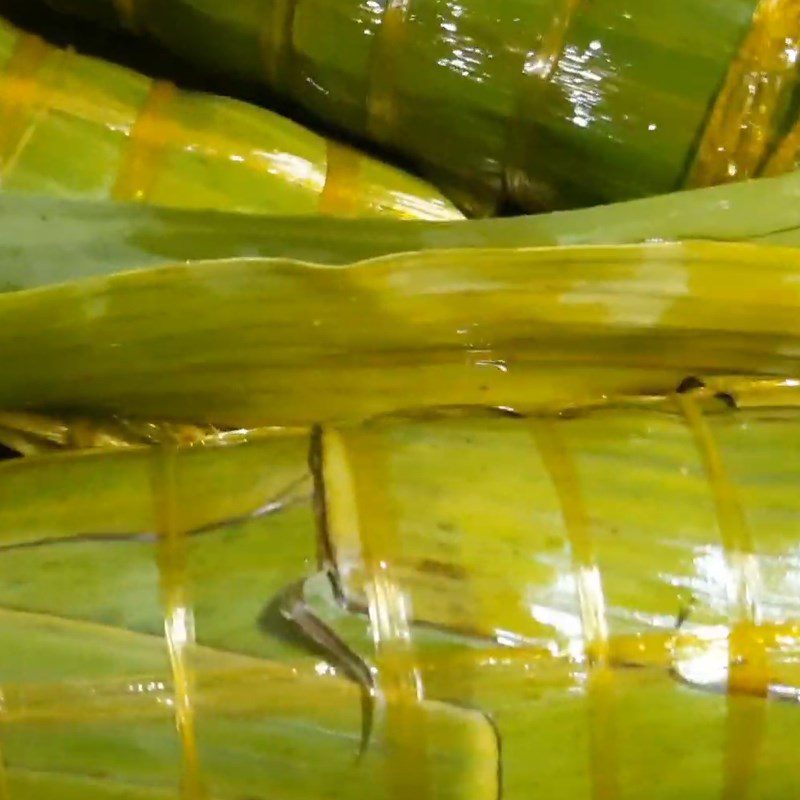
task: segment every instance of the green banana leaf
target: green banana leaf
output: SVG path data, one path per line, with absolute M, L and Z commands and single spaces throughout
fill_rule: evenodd
M 528 247 L 558 245 L 616 244 L 697 239 L 753 242 L 794 246 L 800 243 L 800 173 L 578 211 L 506 219 L 462 221 L 457 223 L 272 217 L 185 211 L 160 208 L 35 197 L 0 191 L 0 218 L 4 221 L 0 241 L 0 290 L 7 291 L 37 287 L 174 261 L 244 257 L 274 257 L 338 264 L 406 251 L 479 247 Z
M 495 0 L 364 2 L 360 0 L 231 0 L 225 4 L 214 0 L 46 0 L 52 7 L 143 32 L 205 71 L 263 82 L 319 119 L 402 154 L 474 212 L 491 210 L 509 199 L 529 209 L 587 205 L 667 192 L 696 179 L 719 182 L 757 174 L 794 116 L 796 73 L 791 46 L 800 32 L 792 4 L 749 0 L 633 0 L 622 5 L 616 0 Z M 784 168 L 793 166 L 797 158 L 781 159 Z
M 0 463 L 0 642 L 4 765 L 11 797 L 155 798 L 183 796 L 337 798 L 528 798 L 532 792 L 574 800 L 602 797 L 711 800 L 722 795 L 764 798 L 789 796 L 799 777 L 794 745 L 800 719 L 796 703 L 798 637 L 796 583 L 798 409 L 797 382 L 685 381 L 681 395 L 638 397 L 525 417 L 468 409 L 439 409 L 308 431 L 256 431 L 239 443 L 222 446 L 67 453 Z M 180 714 L 182 685 L 169 642 L 180 587 L 191 738 Z M 596 628 L 581 576 L 590 567 L 597 573 L 603 625 Z M 408 668 L 420 693 L 405 706 L 390 680 Z M 746 583 L 750 601 L 742 607 L 728 584 Z M 751 650 L 736 658 L 734 641 L 746 629 Z M 744 518 L 738 537 L 731 535 L 731 511 Z M 188 740 L 196 743 L 196 761 L 187 762 Z M 756 671 L 759 691 L 744 690 Z
M 0 294 L 0 351 L 3 355 L 0 410 L 99 415 L 234 427 L 282 424 L 299 425 L 430 405 L 483 404 L 521 409 L 582 402 L 611 394 L 671 390 L 690 372 L 702 375 L 733 373 L 798 375 L 798 252 L 792 249 L 741 244 L 688 243 L 561 248 L 444 250 L 404 254 L 338 266 L 266 258 L 179 263 Z
M 0 638 L 5 644 L 1 658 L 3 750 L 8 795 L 13 797 L 174 798 L 180 785 L 186 797 L 383 798 L 403 755 L 401 744 L 385 733 L 385 709 L 376 702 L 368 748 L 364 745 L 367 690 L 306 647 L 281 640 L 260 617 L 290 573 L 300 578 L 314 570 L 314 526 L 306 455 L 308 436 L 267 433 L 238 446 L 165 451 L 160 448 L 52 457 L 3 464 L 2 543 Z M 498 795 L 498 754 L 495 730 L 479 712 L 428 700 L 416 707 L 416 733 L 426 741 L 427 797 L 493 799 Z M 172 613 L 189 622 L 180 656 L 191 679 L 183 687 L 170 639 Z M 171 527 L 161 528 L 160 502 L 174 503 L 178 512 L 170 524 L 182 528 L 176 552 L 167 550 Z M 171 580 L 187 587 L 186 604 L 172 606 Z M 182 688 L 189 698 L 190 721 L 180 718 Z M 163 461 L 171 461 L 171 479 L 164 480 Z
M 54 47 L 0 20 L 0 181 L 5 189 L 76 198 L 104 198 L 166 206 L 296 215 L 383 216 L 430 219 L 458 219 L 462 215 L 441 194 L 426 183 L 345 146 L 325 139 L 274 113 L 224 97 L 179 91 L 172 86 L 108 63 Z

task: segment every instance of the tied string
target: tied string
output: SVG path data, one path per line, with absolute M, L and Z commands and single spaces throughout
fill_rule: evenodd
M 124 155 L 112 193 L 114 200 L 143 202 L 147 201 L 153 192 L 162 158 L 174 136 L 173 126 L 167 124 L 169 108 L 179 92 L 174 85 L 168 82 L 154 81 L 149 95 L 130 133 L 127 149 Z
M 55 49 L 38 37 L 23 32 L 18 38 L 12 54 L 0 79 L 0 182 L 4 181 L 14 168 L 33 134 L 38 124 L 48 111 L 48 98 L 52 89 L 42 77 L 42 73 L 53 54 L 62 61 L 67 57 L 69 51 Z
M 113 0 L 113 4 L 122 23 L 129 29 L 136 32 L 140 31 L 139 16 L 139 10 L 137 0 Z
M 407 24 L 410 13 L 411 0 L 386 0 L 379 29 L 373 46 L 370 71 L 371 79 L 366 105 L 366 123 L 367 135 L 379 143 L 386 145 L 393 144 L 399 118 L 399 111 L 397 99 L 397 77 L 399 70 L 399 55 L 407 33 Z
M 588 688 L 589 695 L 590 763 L 593 800 L 614 800 L 620 796 L 619 777 L 618 733 L 616 727 L 617 712 L 612 668 L 613 664 L 602 579 L 597 562 L 590 521 L 583 496 L 577 467 L 560 434 L 557 420 L 532 420 L 532 433 L 544 466 L 556 491 L 571 548 L 586 652 L 589 665 Z
M 800 157 L 800 122 L 798 122 L 782 141 L 765 165 L 761 173 L 762 177 L 772 177 L 784 174 L 797 168 Z
M 529 157 L 535 146 L 534 138 L 523 122 L 527 120 L 535 121 L 546 107 L 548 99 L 545 89 L 554 76 L 564 53 L 569 32 L 585 0 L 555 0 L 559 6 L 552 15 L 549 27 L 540 35 L 535 49 L 527 52 L 523 63 L 521 89 L 519 93 L 517 113 L 509 130 L 508 155 L 505 176 L 506 193 L 509 198 L 517 199 L 530 194 L 530 200 L 545 209 L 553 206 L 555 201 L 547 187 L 538 183 L 529 173 L 533 162 Z M 529 92 L 530 79 L 537 81 Z
M 550 26 L 541 37 L 535 50 L 529 52 L 526 56 L 523 71 L 526 77 L 534 77 L 544 81 L 550 81 L 562 57 L 566 44 L 567 35 L 578 11 L 585 0 L 564 0 L 562 7 L 553 15 Z
M 770 687 L 766 632 L 759 626 L 760 575 L 753 542 L 735 486 L 731 480 L 710 426 L 694 393 L 677 394 L 677 403 L 698 448 L 710 487 L 731 578 L 731 603 L 733 623 L 728 642 L 728 705 L 725 767 L 724 800 L 744 800 L 750 793 L 766 728 L 766 703 L 753 701 L 751 697 L 766 698 Z
M 711 110 L 686 182 L 687 187 L 696 188 L 752 177 L 758 174 L 775 142 L 786 100 L 796 83 L 798 50 L 800 46 L 800 2 L 796 0 L 760 0 L 753 16 L 751 25 L 738 54 L 733 60 Z M 779 148 L 778 153 L 766 167 L 772 173 L 787 160 L 787 148 Z M 800 132 L 796 141 L 800 142 Z
M 6 762 L 2 752 L 0 752 L 0 800 L 10 800 L 11 796 L 8 781 Z M 0 687 L 0 720 L 7 716 L 7 705 L 3 690 Z
M 177 488 L 177 449 L 166 445 L 154 449 L 153 492 L 156 529 L 158 536 L 157 555 L 166 639 L 173 678 L 175 723 L 181 740 L 182 758 L 181 797 L 185 800 L 202 800 L 206 795 L 201 776 L 195 729 L 194 679 L 189 661 L 189 651 L 195 644 L 193 613 L 188 600 L 187 552 L 185 531 L 181 528 Z
M 326 431 L 323 447 L 337 448 L 340 463 L 345 465 L 351 478 L 355 513 L 353 537 L 360 547 L 360 559 L 364 574 L 367 605 L 376 652 L 377 679 L 376 691 L 383 704 L 386 756 L 386 796 L 395 800 L 430 797 L 429 763 L 425 718 L 420 705 L 424 697 L 420 666 L 417 661 L 410 625 L 411 612 L 407 595 L 397 579 L 397 563 L 399 555 L 399 534 L 395 527 L 387 483 L 389 476 L 381 437 L 364 430 L 352 430 L 344 434 Z
M 246 142 L 239 142 L 226 134 L 210 127 L 195 129 L 186 127 L 174 119 L 174 108 L 180 97 L 180 91 L 170 82 L 155 81 L 130 133 L 128 142 L 111 195 L 117 201 L 146 202 L 152 198 L 164 160 L 171 149 L 177 147 L 183 151 L 200 150 L 214 157 L 237 155 L 237 163 L 255 171 L 275 174 L 280 165 L 278 158 L 272 158 L 270 153 L 257 150 Z M 362 203 L 358 177 L 360 172 L 360 156 L 356 151 L 329 140 L 327 147 L 327 164 L 324 179 L 319 169 L 304 185 L 310 192 L 319 193 L 319 209 L 321 213 L 336 216 L 357 216 Z
M 266 78 L 274 91 L 286 91 L 285 83 L 293 58 L 293 52 L 292 41 L 297 0 L 268 0 L 266 20 L 261 32 L 260 44 Z
M 325 183 L 320 195 L 319 212 L 324 215 L 344 217 L 354 217 L 358 215 L 361 204 L 360 178 L 361 156 L 353 149 L 332 140 L 327 140 L 327 163 Z
M 798 120 L 777 147 L 767 161 L 761 173 L 764 177 L 771 177 L 784 174 L 797 168 L 800 157 L 800 122 Z M 800 42 L 794 39 L 793 44 L 795 48 L 800 48 Z

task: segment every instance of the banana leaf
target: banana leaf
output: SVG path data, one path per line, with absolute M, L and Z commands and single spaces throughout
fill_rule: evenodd
M 699 375 L 735 374 L 798 375 L 798 252 L 793 249 L 746 244 L 689 243 L 562 248 L 445 250 L 404 254 L 338 266 L 274 259 L 243 259 L 177 263 L 0 294 L 0 351 L 3 355 L 0 410 L 171 421 L 233 428 L 264 425 L 302 425 L 429 405 L 483 404 L 521 409 L 582 402 L 611 394 L 670 391 L 690 372 Z
M 800 35 L 800 23 L 793 3 L 762 0 L 633 0 L 622 5 L 615 0 L 462 0 L 363 2 L 359 0 L 232 0 L 224 4 L 214 0 L 46 0 L 52 7 L 145 33 L 207 72 L 263 81 L 271 92 L 288 98 L 319 119 L 402 154 L 474 212 L 489 211 L 510 200 L 528 209 L 580 206 L 668 192 L 684 185 L 705 185 L 794 167 L 798 136 L 782 139 L 796 118 L 794 49 Z
M 429 184 L 345 146 L 323 138 L 279 115 L 225 97 L 179 91 L 176 87 L 99 60 L 56 48 L 0 19 L 0 182 L 5 189 L 65 197 L 115 200 L 185 208 L 219 209 L 289 215 L 387 216 L 404 218 L 457 219 L 462 215 Z
M 188 211 L 139 206 L 35 197 L 0 191 L 0 217 L 3 221 L 0 242 L 0 290 L 8 292 L 175 261 L 259 256 L 338 264 L 406 251 L 461 248 L 516 247 L 633 243 L 698 239 L 753 242 L 794 246 L 800 243 L 800 174 L 784 176 L 577 211 L 514 218 L 433 223 L 406 221 L 293 218 Z
M 768 401 L 749 382 L 708 386 L 688 381 L 680 397 L 631 399 L 596 408 L 569 409 L 569 416 L 516 417 L 470 412 L 382 419 L 360 426 L 323 430 L 317 439 L 316 465 L 332 592 L 309 586 L 306 600 L 321 622 L 374 669 L 380 669 L 374 596 L 384 598 L 379 612 L 413 643 L 404 663 L 412 663 L 426 696 L 465 701 L 490 713 L 498 727 L 504 762 L 504 797 L 528 797 L 533 787 L 547 797 L 782 797 L 798 779 L 798 767 L 784 749 L 797 712 L 796 495 L 797 381 L 767 388 Z M 382 582 L 393 590 L 377 595 Z
M 260 618 L 289 573 L 301 578 L 314 569 L 314 520 L 309 501 L 308 436 L 267 432 L 237 446 L 174 451 L 157 448 L 34 459 L 0 465 L 5 481 L 0 511 L 3 520 L 0 630 L 5 656 L 1 657 L 3 750 L 8 797 L 154 798 L 189 797 L 383 798 L 403 756 L 399 743 L 385 733 L 385 708 L 370 701 L 367 689 L 303 645 L 284 641 Z M 425 740 L 426 797 L 493 799 L 498 795 L 498 752 L 495 731 L 482 713 L 427 700 L 415 708 L 416 733 Z M 366 709 L 373 705 L 369 747 L 364 747 Z M 4 492 L 14 486 L 17 500 Z M 164 504 L 176 510 L 164 517 Z M 14 508 L 27 510 L 16 520 Z
M 532 791 L 569 800 L 612 798 L 789 797 L 800 776 L 793 746 L 798 729 L 796 553 L 798 418 L 797 381 L 685 380 L 680 394 L 635 397 L 523 416 L 473 409 L 437 409 L 303 431 L 256 431 L 232 445 L 67 453 L 0 463 L 0 641 L 4 766 L 11 797 L 155 798 L 183 796 L 337 798 L 528 798 Z M 170 639 L 177 627 L 184 633 L 178 659 Z

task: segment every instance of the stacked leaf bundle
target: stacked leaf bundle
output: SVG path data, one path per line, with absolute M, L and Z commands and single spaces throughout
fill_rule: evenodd
M 0 396 L 0 441 L 16 433 L 29 457 L 0 464 L 0 616 L 4 791 L 8 798 L 154 799 L 243 797 L 522 800 L 533 790 L 565 798 L 784 796 L 798 782 L 795 742 L 799 610 L 793 590 L 797 491 L 800 257 L 797 250 L 750 244 L 689 244 L 433 250 L 335 266 L 276 258 L 154 264 L 93 277 L 51 277 L 0 296 L 4 380 Z M 209 216 L 169 211 L 152 230 L 167 241 L 171 222 Z M 111 208 L 117 222 L 144 210 Z M 463 223 L 490 236 L 495 223 Z M 0 268 L 16 266 L 12 252 L 0 257 Z
M 0 180 L 4 188 L 72 197 L 103 197 L 177 207 L 210 208 L 289 215 L 322 213 L 343 216 L 387 216 L 430 219 L 455 219 L 461 216 L 454 206 L 424 182 L 313 133 L 278 115 L 227 98 L 179 91 L 169 83 L 155 82 L 125 69 L 52 47 L 0 20 Z
M 270 217 L 221 212 L 256 208 L 264 185 L 252 159 L 264 149 L 271 115 L 219 99 L 185 95 L 7 31 L 2 162 L 7 183 L 62 197 L 0 196 L 0 552 L 0 800 L 262 800 L 521 800 L 534 794 L 571 800 L 788 798 L 800 780 L 794 744 L 800 728 L 800 611 L 796 590 L 800 401 L 800 178 L 796 175 L 540 217 L 455 223 Z M 519 29 L 476 70 L 458 38 L 488 30 L 489 6 L 419 3 L 441 22 L 438 37 L 405 38 L 430 23 L 416 6 L 391 1 L 385 9 L 344 3 L 266 3 L 273 24 L 261 35 L 265 3 L 72 1 L 74 8 L 174 34 L 190 49 L 214 36 L 219 58 L 244 74 L 266 53 L 271 79 L 323 113 L 393 145 L 400 134 L 455 186 L 490 206 L 511 187 L 533 203 L 646 193 L 660 186 L 692 147 L 658 127 L 639 138 L 624 125 L 627 105 L 660 83 L 638 59 L 651 23 L 688 48 L 686 27 L 663 24 L 680 11 L 629 4 L 629 32 L 598 27 L 610 3 L 568 4 L 565 17 L 531 0 L 526 15 L 551 33 L 523 48 Z M 663 115 L 699 125 L 742 32 L 784 8 L 781 3 L 719 5 L 702 2 L 692 8 L 720 22 L 706 55 L 681 58 L 680 69 L 711 63 L 687 101 L 673 74 Z M 402 174 L 362 161 L 374 180 L 347 213 L 458 216 L 434 191 L 414 181 L 409 202 Z M 303 189 L 276 177 L 282 212 L 341 211 L 354 197 L 329 176 Z M 767 130 L 710 114 L 706 130 L 745 136 L 722 155 L 763 161 L 774 142 L 748 139 Z M 793 71 L 764 64 L 752 113 L 776 119 Z M 528 140 L 498 129 L 518 112 L 553 146 L 541 176 L 528 170 Z M 558 101 L 547 110 L 518 99 L 531 80 L 569 94 L 573 117 L 562 126 Z M 583 183 L 567 166 L 586 140 L 589 154 L 617 154 Z M 585 95 L 595 59 L 609 58 L 596 109 Z M 225 108 L 254 121 L 232 152 Z M 412 97 L 442 99 L 451 86 L 458 103 L 407 114 Z M 424 57 L 444 42 L 441 70 L 428 71 Z M 411 87 L 406 54 L 429 80 Z M 89 200 L 127 196 L 151 207 Z M 663 148 L 635 152 L 651 135 Z M 454 125 L 448 151 L 441 113 Z M 525 79 L 508 65 L 531 64 Z
M 793 0 L 674 0 L 670 2 L 598 0 L 464 0 L 455 4 L 449 0 L 270 0 L 256 3 L 249 0 L 47 0 L 55 7 L 148 33 L 176 52 L 208 69 L 266 83 L 320 119 L 403 154 L 472 211 L 488 211 L 509 200 L 529 209 L 586 205 L 665 192 L 686 184 L 701 185 L 794 168 L 800 148 L 800 135 L 794 129 L 800 15 Z

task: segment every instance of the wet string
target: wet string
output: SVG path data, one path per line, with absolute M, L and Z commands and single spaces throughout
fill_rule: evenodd
M 194 695 L 195 680 L 189 661 L 189 650 L 195 643 L 193 612 L 189 603 L 188 590 L 187 538 L 181 525 L 177 484 L 177 449 L 166 446 L 154 448 L 153 490 L 155 523 L 158 536 L 157 555 L 166 640 L 173 677 L 174 707 L 176 726 L 181 740 L 182 756 L 181 797 L 185 800 L 202 800 L 206 795 L 201 775 L 196 737 Z
M 537 78 L 544 81 L 550 81 L 562 57 L 565 48 L 568 33 L 577 14 L 585 0 L 564 0 L 561 6 L 552 17 L 549 28 L 542 34 L 536 48 L 526 54 L 523 70 L 525 76 Z
M 593 800 L 614 800 L 620 796 L 617 715 L 604 592 L 589 519 L 576 464 L 560 434 L 557 420 L 535 419 L 531 423 L 533 436 L 543 463 L 557 494 L 572 553 L 586 653 L 589 665 L 588 686 L 589 695 L 590 761 Z
M 139 30 L 137 0 L 113 0 L 114 6 L 120 19 L 127 28 L 135 31 Z
M 120 201 L 147 202 L 151 197 L 167 150 L 174 141 L 186 133 L 170 119 L 170 108 L 178 96 L 179 90 L 170 82 L 155 81 L 147 99 L 131 131 L 128 143 L 112 193 L 114 199 Z M 329 140 L 327 144 L 327 162 L 325 182 L 320 193 L 319 208 L 321 213 L 340 217 L 356 216 L 360 206 L 359 185 L 360 155 L 352 149 Z M 224 136 L 218 137 L 205 132 L 193 131 L 197 146 L 205 147 L 214 152 L 235 152 L 235 142 L 228 142 Z
M 750 27 L 738 53 L 730 65 L 722 87 L 713 104 L 686 182 L 687 187 L 702 187 L 750 177 L 757 175 L 776 139 L 787 97 L 796 82 L 798 48 L 800 44 L 800 4 L 795 0 L 759 0 Z M 784 153 L 771 167 L 772 171 L 786 158 Z
M 410 611 L 404 590 L 397 581 L 399 537 L 387 489 L 388 474 L 385 451 L 380 438 L 363 431 L 350 431 L 344 439 L 345 455 L 352 475 L 369 616 L 376 649 L 377 689 L 384 704 L 385 722 L 387 799 L 404 800 L 431 797 L 426 731 L 422 709 L 423 691 L 420 666 L 416 658 L 409 617 Z
M 154 81 L 147 99 L 130 132 L 129 139 L 112 192 L 113 200 L 143 202 L 150 198 L 156 182 L 164 153 L 171 141 L 171 126 L 166 124 L 169 120 L 167 111 L 179 92 L 173 84 L 161 81 Z
M 69 52 L 54 48 L 38 37 L 23 32 L 18 38 L 11 56 L 0 78 L 0 184 L 8 177 L 31 138 L 37 125 L 47 112 L 47 97 L 51 89 L 42 78 L 42 72 L 52 56 L 64 60 Z
M 9 787 L 7 769 L 5 758 L 1 750 L 0 752 L 0 800 L 10 800 L 11 796 Z M 0 688 L 0 720 L 4 716 L 5 704 L 2 688 Z
M 399 117 L 397 77 L 399 73 L 399 58 L 407 33 L 407 24 L 410 12 L 411 0 L 385 0 L 380 26 L 377 31 L 371 55 L 369 91 L 366 100 L 366 131 L 368 136 L 381 144 L 390 145 L 394 143 Z
M 797 168 L 800 157 L 800 120 L 791 129 L 781 142 L 767 161 L 760 174 L 765 177 L 770 177 L 784 174 Z
M 731 576 L 731 607 L 733 622 L 729 638 L 727 741 L 725 759 L 724 800 L 743 800 L 750 795 L 765 731 L 767 705 L 765 701 L 770 687 L 768 657 L 765 637 L 759 626 L 759 606 L 760 580 L 753 541 L 735 486 L 731 480 L 710 426 L 696 397 L 691 393 L 677 395 L 677 403 L 698 448 L 711 490 L 718 524 Z
M 518 95 L 516 116 L 512 118 L 508 136 L 505 176 L 505 190 L 511 200 L 534 189 L 535 179 L 531 175 L 532 164 L 530 156 L 534 149 L 532 132 L 524 125 L 528 121 L 535 121 L 546 106 L 548 99 L 545 87 L 552 80 L 564 53 L 569 32 L 585 0 L 561 0 L 560 6 L 551 17 L 549 26 L 539 37 L 535 48 L 527 52 L 523 63 L 521 87 Z M 551 205 L 543 186 L 536 194 L 541 194 L 539 202 L 543 209 Z
M 360 183 L 361 157 L 357 151 L 332 140 L 327 140 L 327 163 L 325 183 L 320 195 L 319 212 L 325 215 L 344 217 L 355 217 L 360 211 Z
M 292 37 L 297 4 L 297 0 L 268 0 L 268 12 L 261 31 L 260 44 L 265 73 L 268 83 L 274 90 L 283 92 L 287 90 L 286 82 L 293 57 Z
M 272 161 L 245 142 L 240 142 L 222 132 L 208 128 L 186 128 L 173 118 L 172 108 L 180 96 L 180 91 L 170 82 L 154 81 L 147 99 L 132 128 L 112 193 L 113 199 L 121 201 L 147 202 L 152 196 L 165 158 L 171 147 L 177 145 L 183 151 L 201 150 L 216 158 L 236 156 L 237 162 L 260 171 L 269 171 Z M 358 212 L 359 199 L 357 189 L 359 166 L 357 153 L 330 141 L 328 147 L 326 178 L 321 190 L 316 182 L 313 187 L 320 192 L 320 207 L 330 215 L 353 216 Z

